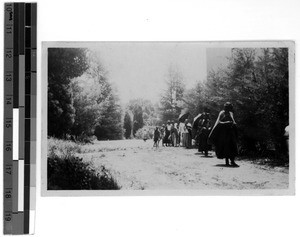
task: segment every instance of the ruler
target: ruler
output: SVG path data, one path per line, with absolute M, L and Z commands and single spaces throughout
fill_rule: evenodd
M 4 182 L 3 189 L 3 205 L 4 203 L 3 214 L 4 234 L 34 234 L 35 207 L 36 183 L 36 95 L 36 47 L 37 42 L 36 38 L 37 14 L 37 3 L 5 3 L 4 10 L 4 133 L 3 178 Z

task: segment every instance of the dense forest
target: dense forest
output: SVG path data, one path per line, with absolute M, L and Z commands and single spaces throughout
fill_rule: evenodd
M 100 140 L 143 138 L 144 137 L 151 138 L 154 127 L 164 125 L 168 120 L 176 122 L 181 111 L 185 109 L 191 113 L 190 121 L 205 108 L 209 108 L 212 120 L 216 119 L 225 102 L 230 101 L 234 107 L 234 115 L 238 124 L 239 134 L 239 149 L 241 154 L 247 155 L 251 154 L 260 155 L 264 152 L 272 150 L 279 156 L 287 155 L 284 137 L 284 129 L 289 123 L 289 98 L 288 87 L 289 77 L 287 48 L 233 48 L 227 66 L 208 71 L 207 78 L 199 78 L 193 88 L 187 89 L 184 82 L 185 79 L 179 68 L 170 67 L 167 73 L 166 86 L 161 92 L 161 96 L 159 102 L 155 104 L 148 100 L 138 98 L 130 101 L 122 107 L 117 90 L 109 80 L 106 71 L 97 55 L 87 49 L 77 48 L 48 48 L 48 135 L 52 137 L 82 141 L 89 141 L 94 137 Z

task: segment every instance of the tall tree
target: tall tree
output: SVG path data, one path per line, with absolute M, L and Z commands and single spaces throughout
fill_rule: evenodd
M 133 115 L 133 134 L 135 135 L 136 131 L 144 126 L 157 126 L 159 123 L 158 110 L 157 106 L 152 104 L 151 101 L 140 98 L 136 98 L 138 99 L 134 99 L 130 100 L 127 106 L 127 110 L 130 111 Z
M 99 114 L 96 120 L 95 135 L 98 140 L 102 140 L 111 139 L 109 140 L 118 139 L 122 139 L 123 134 L 122 119 L 122 111 L 119 98 L 117 95 L 117 90 L 112 85 L 109 81 L 107 74 L 101 63 L 101 61 L 97 55 L 92 53 L 89 55 L 90 61 L 90 68 L 88 72 L 89 76 L 94 80 L 93 86 L 91 90 L 96 96 L 94 99 L 96 104 L 98 104 Z
M 182 108 L 180 106 L 182 103 L 183 96 L 185 88 L 183 80 L 183 76 L 181 72 L 176 68 L 171 66 L 168 72 L 166 84 L 167 88 L 166 89 L 162 95 L 160 100 L 161 106 L 160 110 L 163 122 L 165 122 L 169 120 L 177 120 Z
M 131 118 L 128 112 L 125 113 L 124 122 L 124 126 L 123 124 L 124 131 L 124 135 L 126 139 L 129 139 L 131 137 L 132 123 Z
M 240 133 L 240 145 L 245 151 L 256 152 L 258 147 L 265 149 L 273 146 L 277 152 L 276 154 L 280 154 L 284 151 L 283 147 L 283 136 L 284 128 L 288 123 L 288 52 L 286 48 L 279 49 L 277 48 L 272 48 L 254 49 L 240 48 L 238 49 L 232 49 L 232 55 L 228 66 L 215 72 L 209 72 L 206 84 L 207 95 L 210 95 L 210 104 L 222 106 L 227 101 L 231 101 L 234 105 L 235 112 L 235 117 L 238 122 Z
M 48 136 L 63 137 L 69 133 L 74 122 L 75 112 L 73 104 L 72 91 L 70 83 L 73 78 L 81 76 L 88 68 L 88 64 L 86 58 L 86 50 L 81 48 L 49 48 L 48 51 Z

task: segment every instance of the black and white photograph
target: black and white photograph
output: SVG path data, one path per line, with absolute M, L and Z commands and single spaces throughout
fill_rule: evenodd
M 43 42 L 44 65 L 43 70 L 45 96 L 43 109 L 45 113 L 43 124 L 47 154 L 42 161 L 43 188 L 44 193 L 58 191 L 75 191 L 80 194 L 86 191 L 112 191 L 113 195 L 126 194 L 155 195 L 176 193 L 182 195 L 196 194 L 229 195 L 257 194 L 280 195 L 294 193 L 294 159 L 293 146 L 294 122 L 291 117 L 293 101 L 290 88 L 294 81 L 294 43 L 289 41 L 269 42 L 171 42 Z

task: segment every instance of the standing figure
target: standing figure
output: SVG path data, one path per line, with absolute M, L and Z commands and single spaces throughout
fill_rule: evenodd
M 174 124 L 176 130 L 175 131 L 176 141 L 175 146 L 178 147 L 179 145 L 179 141 L 180 143 L 179 138 L 179 124 L 177 123 Z
M 160 135 L 159 129 L 157 126 L 156 129 L 155 129 L 153 138 L 154 142 L 153 147 L 159 147 L 159 143 Z
M 165 146 L 164 143 L 164 138 L 165 134 L 164 136 L 165 130 L 165 125 L 164 124 L 160 127 L 159 131 L 160 129 L 160 135 L 158 143 L 160 142 L 160 139 L 162 144 L 160 145 Z
M 179 134 L 179 146 L 183 146 L 182 147 L 184 146 L 184 141 L 183 137 L 185 126 L 185 124 L 181 122 L 179 124 L 179 130 L 178 128 Z
M 229 166 L 229 159 L 231 162 L 231 166 L 235 167 L 239 167 L 235 162 L 235 158 L 238 154 L 237 145 L 237 132 L 236 123 L 233 116 L 233 107 L 230 102 L 226 102 L 224 106 L 224 110 L 220 112 L 216 122 L 209 136 L 209 141 L 215 145 L 217 158 L 221 159 L 225 158 L 226 166 Z
M 163 143 L 164 142 L 166 146 L 170 146 L 170 141 L 171 129 L 171 125 L 170 121 L 168 121 L 166 126 L 165 129 L 164 139 Z
M 198 151 L 200 152 L 204 152 L 206 157 L 207 155 L 208 157 L 208 151 L 210 150 L 210 146 L 208 143 L 208 138 L 211 128 L 210 121 L 210 117 L 209 110 L 205 108 L 203 113 L 201 114 L 200 119 L 198 125 Z
M 175 123 L 174 126 L 172 126 L 171 134 L 172 146 L 176 147 L 178 142 L 178 134 L 177 123 Z
M 289 152 L 289 125 L 285 127 L 285 130 L 284 137 L 286 141 L 286 147 L 288 154 Z
M 165 136 L 165 126 L 164 123 L 160 129 L 161 130 L 160 133 L 160 137 L 162 141 L 162 145 L 164 148 L 165 144 L 165 138 L 164 140 Z
M 185 134 L 186 138 L 185 136 L 185 147 L 187 148 L 191 148 L 192 144 L 192 125 L 189 123 L 188 122 L 187 118 L 185 121 L 185 128 L 186 128 L 185 132 L 186 130 Z

